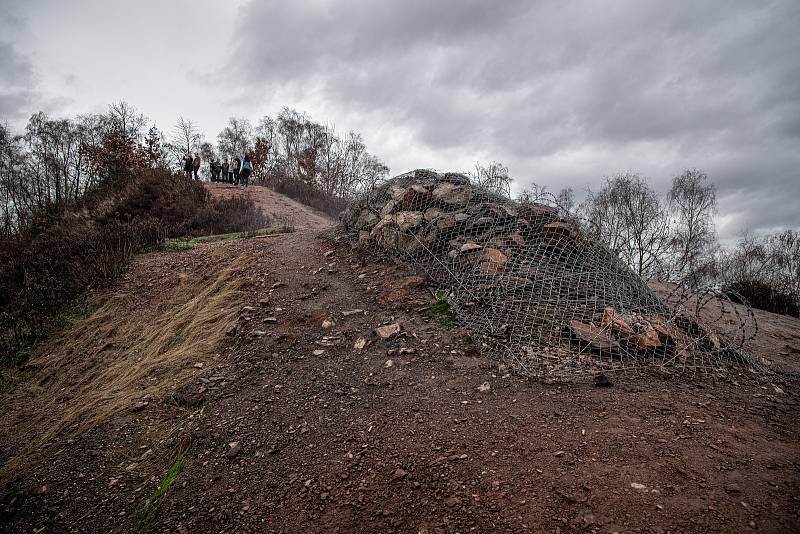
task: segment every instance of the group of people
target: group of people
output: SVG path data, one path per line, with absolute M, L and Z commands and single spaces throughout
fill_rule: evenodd
M 239 185 L 248 186 L 249 182 L 249 178 L 253 170 L 253 164 L 249 154 L 245 154 L 243 158 L 236 157 L 229 163 L 228 159 L 224 158 L 222 162 L 212 159 L 209 164 L 210 173 L 212 182 L 225 182 Z M 183 169 L 187 178 L 200 179 L 198 175 L 202 160 L 199 154 L 194 155 L 187 153 L 183 161 L 184 166 Z

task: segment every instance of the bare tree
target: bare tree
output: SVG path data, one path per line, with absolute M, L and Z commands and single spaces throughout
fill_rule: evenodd
M 509 174 L 508 167 L 496 161 L 492 161 L 487 166 L 476 162 L 474 171 L 470 175 L 475 184 L 507 198 L 511 198 L 511 184 L 512 180 Z
M 516 196 L 516 200 L 523 203 L 531 203 L 552 201 L 554 197 L 548 190 L 547 186 L 542 186 L 532 182 L 530 185 L 522 189 Z
M 583 214 L 590 224 L 590 232 L 606 244 L 624 260 L 641 276 L 656 276 L 662 268 L 669 245 L 669 221 L 666 212 L 658 195 L 649 187 L 645 178 L 636 173 L 625 173 L 606 178 L 606 185 L 597 193 L 590 191 L 582 209 Z
M 798 305 L 800 305 L 800 232 L 790 229 L 767 237 L 767 243 L 770 259 L 776 272 L 776 279 L 777 285 L 781 291 L 791 296 Z
M 242 158 L 244 154 L 251 151 L 253 147 L 253 129 L 251 123 L 245 118 L 229 117 L 228 124 L 218 135 L 218 143 L 219 153 L 229 158 L 237 157 Z
M 675 255 L 674 269 L 681 275 L 695 277 L 699 275 L 712 259 L 716 238 L 713 218 L 717 209 L 716 190 L 714 184 L 710 183 L 706 174 L 700 170 L 692 169 L 674 177 L 668 196 L 669 208 L 673 217 L 673 229 L 672 244 Z
M 189 119 L 180 115 L 173 129 L 171 140 L 171 148 L 175 151 L 173 155 L 176 161 L 180 161 L 186 154 L 194 153 L 198 149 L 202 141 L 202 136 L 199 131 L 197 124 Z
M 720 254 L 721 280 L 725 286 L 734 290 L 742 295 L 755 307 L 778 313 L 796 316 L 800 315 L 800 233 L 791 229 L 778 233 L 760 236 L 747 232 L 742 235 L 735 247 Z
M 566 187 L 562 188 L 556 196 L 556 201 L 558 206 L 569 212 L 570 212 L 574 209 L 575 205 L 574 191 L 572 187 Z
M 110 104 L 108 113 L 104 116 L 108 125 L 108 130 L 117 132 L 131 142 L 139 142 L 144 134 L 144 130 L 148 122 L 145 116 L 141 113 L 137 111 L 135 107 L 125 101 Z

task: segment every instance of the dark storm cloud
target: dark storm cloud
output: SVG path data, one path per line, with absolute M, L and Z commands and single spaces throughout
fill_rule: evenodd
M 314 112 L 317 119 L 358 128 L 374 151 L 398 173 L 418 166 L 463 169 L 478 160 L 496 159 L 508 164 L 521 189 L 534 180 L 553 189 L 570 184 L 578 191 L 599 185 L 603 175 L 629 170 L 643 172 L 663 192 L 672 176 L 687 168 L 703 168 L 718 186 L 721 202 L 721 235 L 728 240 L 743 228 L 800 227 L 800 210 L 793 208 L 800 191 L 800 6 L 796 0 L 732 2 L 719 0 L 640 1 L 424 0 L 390 1 L 356 0 L 253 0 L 241 6 L 210 1 L 125 4 L 126 28 L 148 27 L 150 36 L 143 41 L 140 32 L 107 27 L 97 16 L 99 1 L 71 9 L 59 2 L 39 0 L 18 3 L 0 0 L 0 119 L 31 112 L 56 95 L 74 98 L 83 110 L 123 96 L 169 125 L 180 112 L 205 124 L 222 124 L 226 115 L 271 111 L 285 104 Z M 190 14 L 198 42 L 173 31 L 177 20 Z M 62 17 L 75 11 L 78 27 L 66 29 Z M 97 65 L 117 65 L 122 57 L 125 65 L 96 75 Z M 27 40 L 16 37 L 25 25 L 31 30 Z M 153 92 L 153 79 L 171 90 Z M 153 19 L 150 15 L 155 8 L 164 16 Z M 3 10 L 19 12 L 17 20 Z M 228 64 L 219 59 L 229 52 Z

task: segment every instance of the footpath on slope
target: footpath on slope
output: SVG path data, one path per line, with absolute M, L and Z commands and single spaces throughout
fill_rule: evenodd
M 336 221 L 325 213 L 262 186 L 253 186 L 243 187 L 231 184 L 204 182 L 204 186 L 215 196 L 222 198 L 227 198 L 243 196 L 252 200 L 263 211 L 276 221 L 288 221 L 292 222 L 296 230 L 320 229 L 333 225 Z
M 20 471 L 15 491 L 3 494 L 0 528 L 12 531 L 132 531 L 145 527 L 154 532 L 591 532 L 636 531 L 725 532 L 737 531 L 782 532 L 800 529 L 798 463 L 800 440 L 797 395 L 766 384 L 695 383 L 648 376 L 647 381 L 613 377 L 614 387 L 520 380 L 481 356 L 465 330 L 429 310 L 433 300 L 424 280 L 403 263 L 359 255 L 329 230 L 310 230 L 269 238 L 207 243 L 187 251 L 154 254 L 138 258 L 116 291 L 129 294 L 128 309 L 209 308 L 201 288 L 222 277 L 237 291 L 238 301 L 224 320 L 227 333 L 201 358 L 175 359 L 191 377 L 122 411 L 86 433 L 57 435 L 43 448 L 46 460 Z M 5 428 L 0 436 L 4 462 L 18 445 L 34 435 Z M 792 350 L 800 348 L 800 320 L 772 331 Z M 136 382 L 144 395 L 149 384 L 178 375 L 166 362 Z M 150 500 L 172 466 L 182 466 L 164 495 Z M 23 407 L 12 391 L 0 400 L 1 416 Z M 69 406 L 73 389 L 57 400 Z M 99 356 L 91 365 L 110 365 Z M 33 368 L 31 381 L 43 371 Z

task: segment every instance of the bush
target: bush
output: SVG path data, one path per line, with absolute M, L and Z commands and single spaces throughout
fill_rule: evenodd
M 281 176 L 271 176 L 260 184 L 267 186 L 277 192 L 287 196 L 304 204 L 317 209 L 335 218 L 344 210 L 347 204 L 347 200 L 331 196 L 326 194 L 318 188 L 303 181 L 295 177 Z
M 755 308 L 775 313 L 796 317 L 800 317 L 800 308 L 797 302 L 790 294 L 779 291 L 767 283 L 755 280 L 739 280 L 730 285 L 732 292 L 728 293 L 732 300 L 744 304 L 748 304 Z M 747 302 L 741 302 L 739 295 L 744 298 Z
M 113 283 L 135 254 L 156 249 L 166 237 L 191 236 L 239 231 L 251 231 L 265 226 L 269 223 L 251 201 L 240 199 L 214 201 L 200 183 L 163 171 L 150 170 L 124 176 L 97 189 L 73 204 L 57 209 L 51 207 L 38 214 L 17 234 L 0 238 L 0 363 L 18 363 L 18 354 L 29 345 L 45 337 L 67 307 L 89 290 L 104 288 Z
M 206 204 L 199 208 L 188 221 L 178 227 L 178 234 L 182 236 L 192 236 L 226 234 L 241 231 L 254 231 L 268 226 L 270 222 L 261 210 L 257 208 L 251 200 L 238 197 L 226 199 L 220 199 Z

